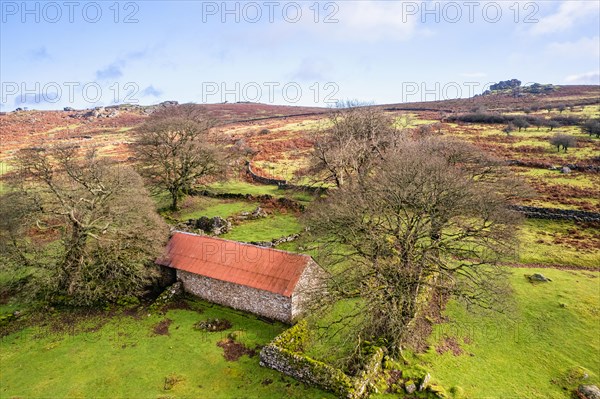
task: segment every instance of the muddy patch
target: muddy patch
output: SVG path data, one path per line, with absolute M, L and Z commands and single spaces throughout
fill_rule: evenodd
M 256 355 L 256 350 L 254 349 L 247 348 L 244 344 L 237 342 L 231 338 L 226 338 L 216 343 L 218 344 L 216 345 L 222 348 L 224 352 L 223 354 L 224 358 L 228 361 L 237 361 L 241 356 L 246 355 L 252 357 Z
M 198 313 L 202 313 L 204 309 L 196 308 L 192 308 L 188 302 L 184 299 L 179 298 L 179 299 L 174 300 L 165 305 L 160 309 L 163 314 L 170 310 L 194 310 L 198 312 Z
M 172 321 L 172 320 L 167 318 L 161 321 L 153 326 L 153 333 L 156 335 L 170 335 L 169 332 L 169 326 L 171 325 Z

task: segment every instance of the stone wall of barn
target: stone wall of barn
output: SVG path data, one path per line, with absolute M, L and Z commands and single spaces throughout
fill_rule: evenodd
M 317 263 L 311 260 L 307 265 L 296 285 L 292 298 L 292 320 L 296 320 L 306 313 L 311 302 L 313 300 L 325 290 L 325 272 Z
M 266 291 L 214 279 L 180 270 L 177 270 L 177 277 L 183 284 L 184 290 L 208 301 L 236 309 L 241 310 L 288 323 L 292 322 L 292 299 L 287 297 Z

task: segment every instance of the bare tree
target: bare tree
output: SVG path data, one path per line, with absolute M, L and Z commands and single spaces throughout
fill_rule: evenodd
M 524 128 L 525 129 L 531 125 L 529 123 L 525 118 L 521 117 L 517 117 L 519 118 L 515 118 L 513 121 L 514 126 L 518 128 L 519 132 L 520 131 Z
M 531 122 L 532 124 L 537 127 L 538 132 L 543 125 L 544 125 L 545 121 L 543 118 L 535 117 L 531 119 Z
M 508 136 L 515 130 L 515 127 L 511 122 L 504 127 L 502 131 Z
M 553 131 L 556 127 L 557 128 L 561 126 L 557 121 L 550 120 L 547 124 L 548 128 L 549 126 L 549 131 Z
M 329 119 L 330 127 L 316 138 L 312 158 L 312 172 L 325 175 L 324 180 L 334 182 L 337 187 L 341 187 L 346 183 L 355 178 L 362 179 L 366 177 L 376 164 L 382 160 L 385 153 L 391 148 L 395 147 L 401 137 L 400 132 L 394 126 L 393 120 L 382 111 L 376 108 L 369 107 L 365 108 L 354 108 L 333 113 Z
M 357 298 L 355 313 L 349 316 L 359 320 L 358 340 L 383 340 L 394 353 L 407 341 L 412 332 L 409 327 L 419 307 L 419 298 L 427 299 L 430 288 L 446 290 L 471 303 L 491 308 L 505 286 L 500 282 L 503 272 L 496 264 L 513 253 L 518 217 L 508 208 L 507 201 L 516 195 L 518 187 L 500 165 L 468 144 L 436 140 L 428 140 L 409 144 L 385 155 L 385 162 L 360 182 L 355 181 L 331 192 L 328 198 L 314 205 L 306 220 L 312 239 L 322 245 L 319 260 L 332 274 L 328 292 L 332 299 Z
M 211 143 L 209 133 L 215 122 L 200 112 L 196 106 L 172 107 L 165 110 L 153 117 L 139 129 L 139 133 L 134 148 L 137 160 L 141 163 L 141 173 L 157 186 L 168 191 L 171 198 L 171 209 L 177 209 L 179 200 L 201 177 L 218 175 L 223 170 L 223 158 L 217 146 Z
M 591 136 L 596 136 L 596 138 L 600 138 L 600 118 L 595 118 L 597 119 L 590 119 L 586 121 L 582 127 L 582 130 L 587 133 Z
M 156 271 L 153 261 L 160 252 L 167 235 L 166 225 L 157 214 L 140 177 L 131 167 L 117 165 L 99 157 L 92 151 L 82 156 L 76 147 L 59 147 L 21 150 L 17 155 L 13 188 L 3 200 L 0 213 L 13 215 L 2 226 L 2 236 L 9 239 L 8 254 L 14 260 L 13 265 L 26 266 L 34 269 L 31 290 L 51 301 L 59 301 L 77 305 L 88 305 L 99 302 L 116 300 L 122 296 L 140 294 Z
M 577 139 L 573 136 L 559 133 L 550 138 L 550 143 L 554 146 L 556 146 L 559 153 L 562 147 L 566 153 L 569 147 L 575 147 L 577 143 Z

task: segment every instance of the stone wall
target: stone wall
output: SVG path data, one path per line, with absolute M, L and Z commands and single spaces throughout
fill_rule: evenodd
M 254 181 L 262 184 L 271 185 L 276 185 L 279 189 L 288 190 L 293 190 L 304 191 L 319 195 L 323 194 L 327 192 L 327 188 L 323 187 L 315 187 L 311 186 L 295 185 L 290 183 L 286 180 L 276 179 L 264 177 L 256 174 L 252 171 L 251 165 L 248 160 L 246 163 L 247 173 Z
M 211 302 L 263 316 L 272 319 L 288 323 L 292 322 L 292 302 L 291 298 L 266 291 L 214 279 L 181 270 L 177 270 L 177 278 L 182 281 L 185 291 Z
M 284 197 L 277 197 L 267 194 L 257 195 L 237 193 L 217 193 L 207 190 L 189 190 L 190 195 L 211 197 L 212 198 L 237 199 L 270 204 L 275 202 L 277 206 L 280 206 L 295 212 L 303 212 L 305 209 L 305 205 L 291 199 Z
M 287 181 L 285 180 L 269 178 L 258 175 L 254 173 L 251 167 L 250 162 L 246 162 L 247 170 L 248 175 L 255 181 L 262 184 L 271 185 L 276 185 L 278 186 L 287 184 Z
M 567 167 L 573 171 L 585 172 L 596 173 L 600 173 L 600 165 L 586 164 L 567 164 L 557 167 L 551 164 L 546 162 L 534 161 L 512 160 L 508 160 L 507 165 L 542 169 L 551 170 L 559 170 L 563 167 Z
M 548 208 L 525 206 L 512 206 L 511 208 L 523 214 L 529 218 L 563 220 L 568 220 L 584 222 L 600 222 L 600 213 L 572 210 L 568 210 L 552 208 Z
M 375 349 L 357 376 L 349 376 L 339 369 L 304 355 L 301 351 L 308 340 L 309 331 L 306 321 L 301 321 L 293 327 L 285 331 L 277 337 L 268 345 L 263 348 L 260 353 L 260 365 L 277 370 L 295 379 L 334 393 L 341 398 L 356 399 L 368 396 L 368 388 L 380 372 L 384 353 L 383 349 L 379 348 Z
M 352 380 L 340 370 L 323 363 L 308 358 L 280 347 L 273 345 L 268 345 L 261 350 L 260 355 L 260 366 L 271 368 L 304 383 L 335 393 L 337 397 L 343 398 L 350 397 L 349 394 L 353 388 Z

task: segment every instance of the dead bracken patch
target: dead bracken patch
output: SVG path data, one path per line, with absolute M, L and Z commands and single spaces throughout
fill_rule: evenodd
M 399 370 L 390 370 L 389 372 L 389 376 L 386 381 L 387 383 L 388 389 L 385 391 L 388 393 L 393 393 L 394 390 L 393 390 L 392 386 L 402 379 L 402 372 Z
M 184 378 L 178 375 L 173 374 L 166 377 L 165 377 L 163 389 L 166 390 L 171 390 L 176 385 L 180 382 L 184 380 Z
M 155 325 L 153 327 L 153 333 L 157 335 L 169 335 L 169 327 L 172 322 L 172 320 L 167 318 L 161 321 Z
M 426 337 L 430 336 L 433 329 L 433 325 L 442 323 L 446 321 L 442 314 L 448 300 L 449 295 L 439 290 L 434 290 L 432 294 L 432 299 L 427 307 L 415 318 L 412 329 L 412 333 L 408 336 L 407 345 L 418 353 L 424 353 L 429 347 Z
M 223 357 L 228 361 L 237 361 L 241 356 L 246 355 L 252 357 L 256 355 L 256 350 L 248 348 L 243 344 L 235 341 L 230 338 L 226 338 L 216 343 L 218 344 L 216 345 L 224 349 Z
M 458 342 L 456 338 L 452 337 L 446 337 L 441 340 L 441 343 L 436 346 L 436 350 L 438 354 L 443 354 L 446 352 L 451 351 L 454 356 L 458 356 L 464 353 Z

